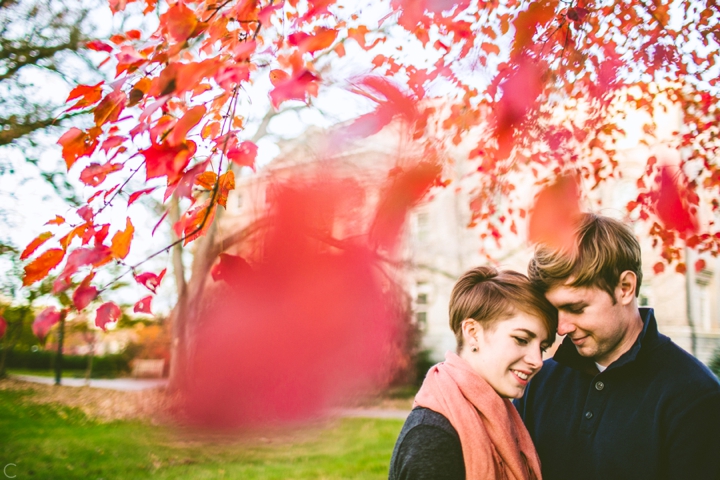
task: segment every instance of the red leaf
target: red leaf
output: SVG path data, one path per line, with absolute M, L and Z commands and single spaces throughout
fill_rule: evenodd
M 70 111 L 82 108 L 97 103 L 102 97 L 102 90 L 101 86 L 105 82 L 101 82 L 93 86 L 79 85 L 72 90 L 71 91 L 66 101 L 72 100 L 76 98 L 81 98 L 72 106 L 67 110 Z
M 527 10 L 521 11 L 517 16 L 514 22 L 515 30 L 516 31 L 514 41 L 512 52 L 512 56 L 518 55 L 526 48 L 530 46 L 538 27 L 542 28 L 546 24 L 555 18 L 555 11 L 554 4 L 548 0 L 540 0 L 542 1 L 531 2 Z
M 41 341 L 44 339 L 51 327 L 60 321 L 61 313 L 54 307 L 47 307 L 34 319 L 32 326 L 32 331 Z
M 108 234 L 110 224 L 102 224 L 99 230 L 98 230 L 94 233 L 94 237 L 95 245 L 97 246 L 101 245 L 104 241 Z
M 255 170 L 255 162 L 258 149 L 257 145 L 249 141 L 245 141 L 227 152 L 227 157 L 233 162 L 241 166 L 247 166 Z
M 5 334 L 7 326 L 7 323 L 5 319 L 1 316 L 0 317 L 0 338 L 2 338 Z
M 221 67 L 214 76 L 215 81 L 223 88 L 228 91 L 232 90 L 238 83 L 249 81 L 250 71 L 247 65 L 243 64 L 238 64 L 236 65 L 229 65 Z
M 107 323 L 112 323 L 117 321 L 121 314 L 121 310 L 115 303 L 111 302 L 106 302 L 100 306 L 97 310 L 96 314 L 95 325 L 105 331 Z
M 278 69 L 272 69 L 269 74 L 269 78 L 273 86 L 277 87 L 281 83 L 286 80 L 291 76 L 286 72 L 282 70 Z
M 80 267 L 87 265 L 99 266 L 109 261 L 112 257 L 112 253 L 108 247 L 104 245 L 98 245 L 93 248 L 79 248 L 74 250 L 69 254 L 65 266 L 57 279 L 57 291 L 55 285 L 53 293 L 58 293 L 63 286 L 65 286 L 65 281 L 77 272 Z
M 85 132 L 75 127 L 73 127 L 60 137 L 57 143 L 62 146 L 62 156 L 66 163 L 68 171 L 79 157 L 90 155 L 93 152 L 97 144 L 96 140 L 92 138 Z
M 93 212 L 92 208 L 88 205 L 85 205 L 77 210 L 77 214 L 84 220 L 87 222 L 91 221 L 93 217 Z
M 685 274 L 687 270 L 686 264 L 684 263 L 679 263 L 676 267 L 676 272 L 681 274 Z
M 198 124 L 206 113 L 206 108 L 201 105 L 192 108 L 186 112 L 176 124 L 167 138 L 167 142 L 171 147 L 175 147 L 185 142 L 187 133 Z
M 169 34 L 176 42 L 181 43 L 188 39 L 195 30 L 198 22 L 196 17 L 193 11 L 181 3 L 177 3 L 161 16 L 161 22 L 166 25 Z
M 166 272 L 164 268 L 158 276 L 150 272 L 146 272 L 135 276 L 136 282 L 144 286 L 149 289 L 152 293 L 156 293 L 156 289 L 161 282 Z
M 491 54 L 498 55 L 500 54 L 500 50 L 499 46 L 493 43 L 486 43 L 488 42 L 481 44 L 481 49 L 487 53 L 485 54 Z
M 299 51 L 303 53 L 308 52 L 312 53 L 330 47 L 337 36 L 337 30 L 320 27 L 313 36 L 303 32 L 297 32 L 289 35 L 288 42 L 292 45 L 297 47 Z
M 287 100 L 296 100 L 305 101 L 307 94 L 316 95 L 318 87 L 316 83 L 318 77 L 306 69 L 301 71 L 283 81 L 278 81 L 278 83 L 270 93 L 272 104 L 276 110 L 281 103 Z
M 135 192 L 130 195 L 128 201 L 128 206 L 129 206 L 135 202 L 140 196 L 150 193 L 155 190 L 156 187 L 153 187 Z
M 129 217 L 126 218 L 126 229 L 123 231 L 119 231 L 113 236 L 110 249 L 114 258 L 123 259 L 128 255 L 131 243 L 134 233 L 134 228 Z
M 439 180 L 442 168 L 437 162 L 424 161 L 406 170 L 390 172 L 388 183 L 381 195 L 378 205 L 377 212 L 370 229 L 371 241 L 374 245 L 383 245 L 387 248 L 393 247 L 399 238 L 408 213 L 416 205 L 426 196 L 429 191 Z
M 92 163 L 83 170 L 80 175 L 80 180 L 87 185 L 94 187 L 100 185 L 106 178 L 108 174 L 122 170 L 123 166 L 122 164 L 109 162 L 103 165 L 96 163 Z
M 61 249 L 49 249 L 42 254 L 32 262 L 24 267 L 25 274 L 23 278 L 23 285 L 27 286 L 46 277 L 52 269 L 56 267 L 61 262 L 65 255 L 65 251 Z
M 228 170 L 226 173 L 220 176 L 219 181 L 217 203 L 221 205 L 225 208 L 227 208 L 226 204 L 229 191 L 235 189 L 235 179 L 234 174 L 232 170 Z
M 210 205 L 210 199 L 202 204 L 186 212 L 180 220 L 173 227 L 177 235 L 184 239 L 183 246 L 197 238 L 205 234 L 212 224 L 216 211 L 216 204 Z
M 86 48 L 96 51 L 102 51 L 110 53 L 113 51 L 113 47 L 104 42 L 97 40 L 93 40 L 85 43 Z
M 134 306 L 133 311 L 136 313 L 141 313 L 152 314 L 151 308 L 152 296 L 147 296 L 138 301 Z
M 65 219 L 62 217 L 58 215 L 56 215 L 56 217 L 52 220 L 48 221 L 45 225 L 61 225 L 61 224 L 65 223 Z
M 656 197 L 655 209 L 658 217 L 665 227 L 667 229 L 676 231 L 682 235 L 689 233 L 696 233 L 698 228 L 696 220 L 689 210 L 687 203 L 682 197 L 683 189 L 682 190 L 668 167 L 662 167 L 660 174 L 660 183 L 659 187 L 655 193 Z
M 525 119 L 530 109 L 534 107 L 542 90 L 541 78 L 543 73 L 538 65 L 532 59 L 521 58 L 505 80 L 500 86 L 502 90 L 502 96 L 498 102 L 495 111 L 496 120 L 495 133 L 498 143 L 498 149 L 501 157 L 506 158 L 512 149 L 514 141 L 514 131 Z
M 706 267 L 706 263 L 704 259 L 698 259 L 695 263 L 694 267 L 696 272 L 701 272 Z
M 653 270 L 655 274 L 659 274 L 663 272 L 665 270 L 665 266 L 663 262 L 658 262 L 653 266 Z
M 579 193 L 577 184 L 573 178 L 569 176 L 557 178 L 556 182 L 544 188 L 535 199 L 535 204 L 529 218 L 528 225 L 528 234 L 530 243 L 542 243 L 553 249 L 560 250 L 570 248 L 573 244 L 577 218 L 580 214 L 579 203 Z
M 36 250 L 49 239 L 54 235 L 50 232 L 43 232 L 37 237 L 31 241 L 23 251 L 20 257 L 20 260 L 24 260 L 30 256 Z
M 77 311 L 81 311 L 98 296 L 98 291 L 96 287 L 90 285 L 90 281 L 94 278 L 94 273 L 90 273 L 80 284 L 74 292 L 72 297 L 73 303 Z
M 577 23 L 582 22 L 589 12 L 586 8 L 577 7 L 568 9 L 567 14 L 566 14 L 569 19 Z
M 123 136 L 114 135 L 107 138 L 102 144 L 100 148 L 106 153 L 110 150 L 122 144 L 127 138 Z
M 207 190 L 212 190 L 217 182 L 217 174 L 212 171 L 205 171 L 198 175 L 195 179 L 195 184 Z
M 249 264 L 241 257 L 223 253 L 219 255 L 219 262 L 212 267 L 211 271 L 211 275 L 214 281 L 225 281 L 231 284 L 236 284 L 241 276 L 252 270 Z
M 97 106 L 94 111 L 94 118 L 95 122 L 98 127 L 110 122 L 116 121 L 123 110 L 127 102 L 127 95 L 121 90 L 117 90 L 109 93 Z
M 146 158 L 146 178 L 149 179 L 163 176 L 167 176 L 168 180 L 168 185 L 174 183 L 182 177 L 182 172 L 188 164 L 192 156 L 196 150 L 196 144 L 191 141 L 186 142 L 188 143 L 175 146 L 174 147 L 165 142 L 161 144 L 152 144 L 150 148 L 140 152 Z

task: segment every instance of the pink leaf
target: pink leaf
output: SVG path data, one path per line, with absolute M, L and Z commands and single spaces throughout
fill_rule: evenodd
M 33 333 L 42 341 L 45 337 L 52 326 L 59 322 L 61 314 L 55 307 L 47 307 L 36 317 L 32 325 Z
M 135 276 L 135 280 L 140 284 L 148 288 L 151 292 L 156 293 L 156 289 L 161 282 L 166 272 L 166 269 L 163 269 L 158 276 L 150 272 L 146 272 Z
M 106 302 L 97 309 L 95 323 L 96 326 L 104 330 L 106 330 L 107 323 L 112 323 L 117 321 L 121 314 L 121 310 L 115 303 L 111 302 Z
M 152 296 L 146 296 L 136 303 L 133 310 L 136 313 L 143 313 L 152 314 L 151 309 Z
M 579 202 L 579 193 L 577 184 L 573 178 L 569 176 L 559 177 L 555 183 L 545 187 L 538 195 L 535 200 L 535 204 L 529 218 L 528 233 L 530 243 L 541 243 L 558 250 L 563 250 L 573 245 L 575 227 L 577 218 L 580 213 Z
M 130 195 L 128 201 L 128 206 L 132 205 L 139 197 L 143 195 L 148 194 L 155 190 L 156 187 L 153 187 L 135 192 Z
M 93 272 L 85 278 L 74 292 L 72 297 L 74 305 L 77 311 L 81 311 L 98 296 L 98 291 L 96 287 L 90 285 L 90 282 L 94 276 Z
M 239 165 L 254 168 L 258 149 L 257 145 L 249 141 L 245 141 L 227 152 L 227 156 L 230 160 Z

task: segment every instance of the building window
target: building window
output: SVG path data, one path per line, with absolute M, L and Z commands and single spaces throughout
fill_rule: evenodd
M 698 320 L 703 329 L 707 331 L 712 329 L 712 323 L 711 301 L 708 283 L 697 280 L 697 290 Z
M 236 206 L 237 210 L 241 210 L 243 206 L 243 195 L 240 193 L 238 193 L 236 199 Z
M 647 296 L 641 293 L 639 296 L 639 306 L 645 307 L 649 305 L 649 300 Z
M 419 212 L 416 217 L 416 230 L 417 240 L 421 242 L 427 241 L 429 234 L 430 223 L 429 220 L 429 212 Z
M 428 290 L 429 286 L 427 282 L 421 282 L 416 282 L 416 292 L 414 304 L 415 319 L 418 327 L 421 332 L 425 332 L 427 328 L 428 294 Z

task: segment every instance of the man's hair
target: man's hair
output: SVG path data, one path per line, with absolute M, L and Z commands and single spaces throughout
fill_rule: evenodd
M 458 353 L 463 345 L 462 322 L 467 319 L 474 319 L 485 329 L 492 328 L 495 322 L 507 318 L 520 311 L 539 318 L 547 328 L 548 334 L 547 343 L 551 344 L 554 340 L 557 327 L 557 310 L 550 304 L 541 291 L 536 288 L 524 274 L 509 270 L 501 271 L 491 267 L 477 267 L 465 273 L 457 282 L 453 288 L 449 304 L 450 326 L 456 336 Z
M 529 262 L 528 275 L 532 282 L 544 292 L 556 286 L 564 284 L 571 278 L 570 287 L 597 287 L 607 292 L 615 302 L 615 289 L 619 283 L 620 275 L 625 271 L 632 271 L 637 277 L 635 296 L 639 295 L 639 291 L 642 280 L 641 251 L 639 243 L 629 226 L 615 219 L 590 213 L 580 215 L 576 229 L 572 248 L 562 250 L 554 249 L 542 244 L 536 246 L 533 259 Z

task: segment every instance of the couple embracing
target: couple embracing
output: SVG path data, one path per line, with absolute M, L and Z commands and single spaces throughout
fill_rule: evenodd
M 390 466 L 390 480 L 583 479 L 720 479 L 720 384 L 708 369 L 658 331 L 652 308 L 639 308 L 637 298 L 642 278 L 640 245 L 628 226 L 607 217 L 584 213 L 577 226 L 574 248 L 563 252 L 539 245 L 529 266 L 529 278 L 520 273 L 481 267 L 465 273 L 454 287 L 450 302 L 450 325 L 457 339 L 457 353 L 448 352 L 445 361 L 430 368 L 396 444 Z M 542 352 L 554 342 L 556 332 L 566 337 L 552 358 L 543 362 Z

